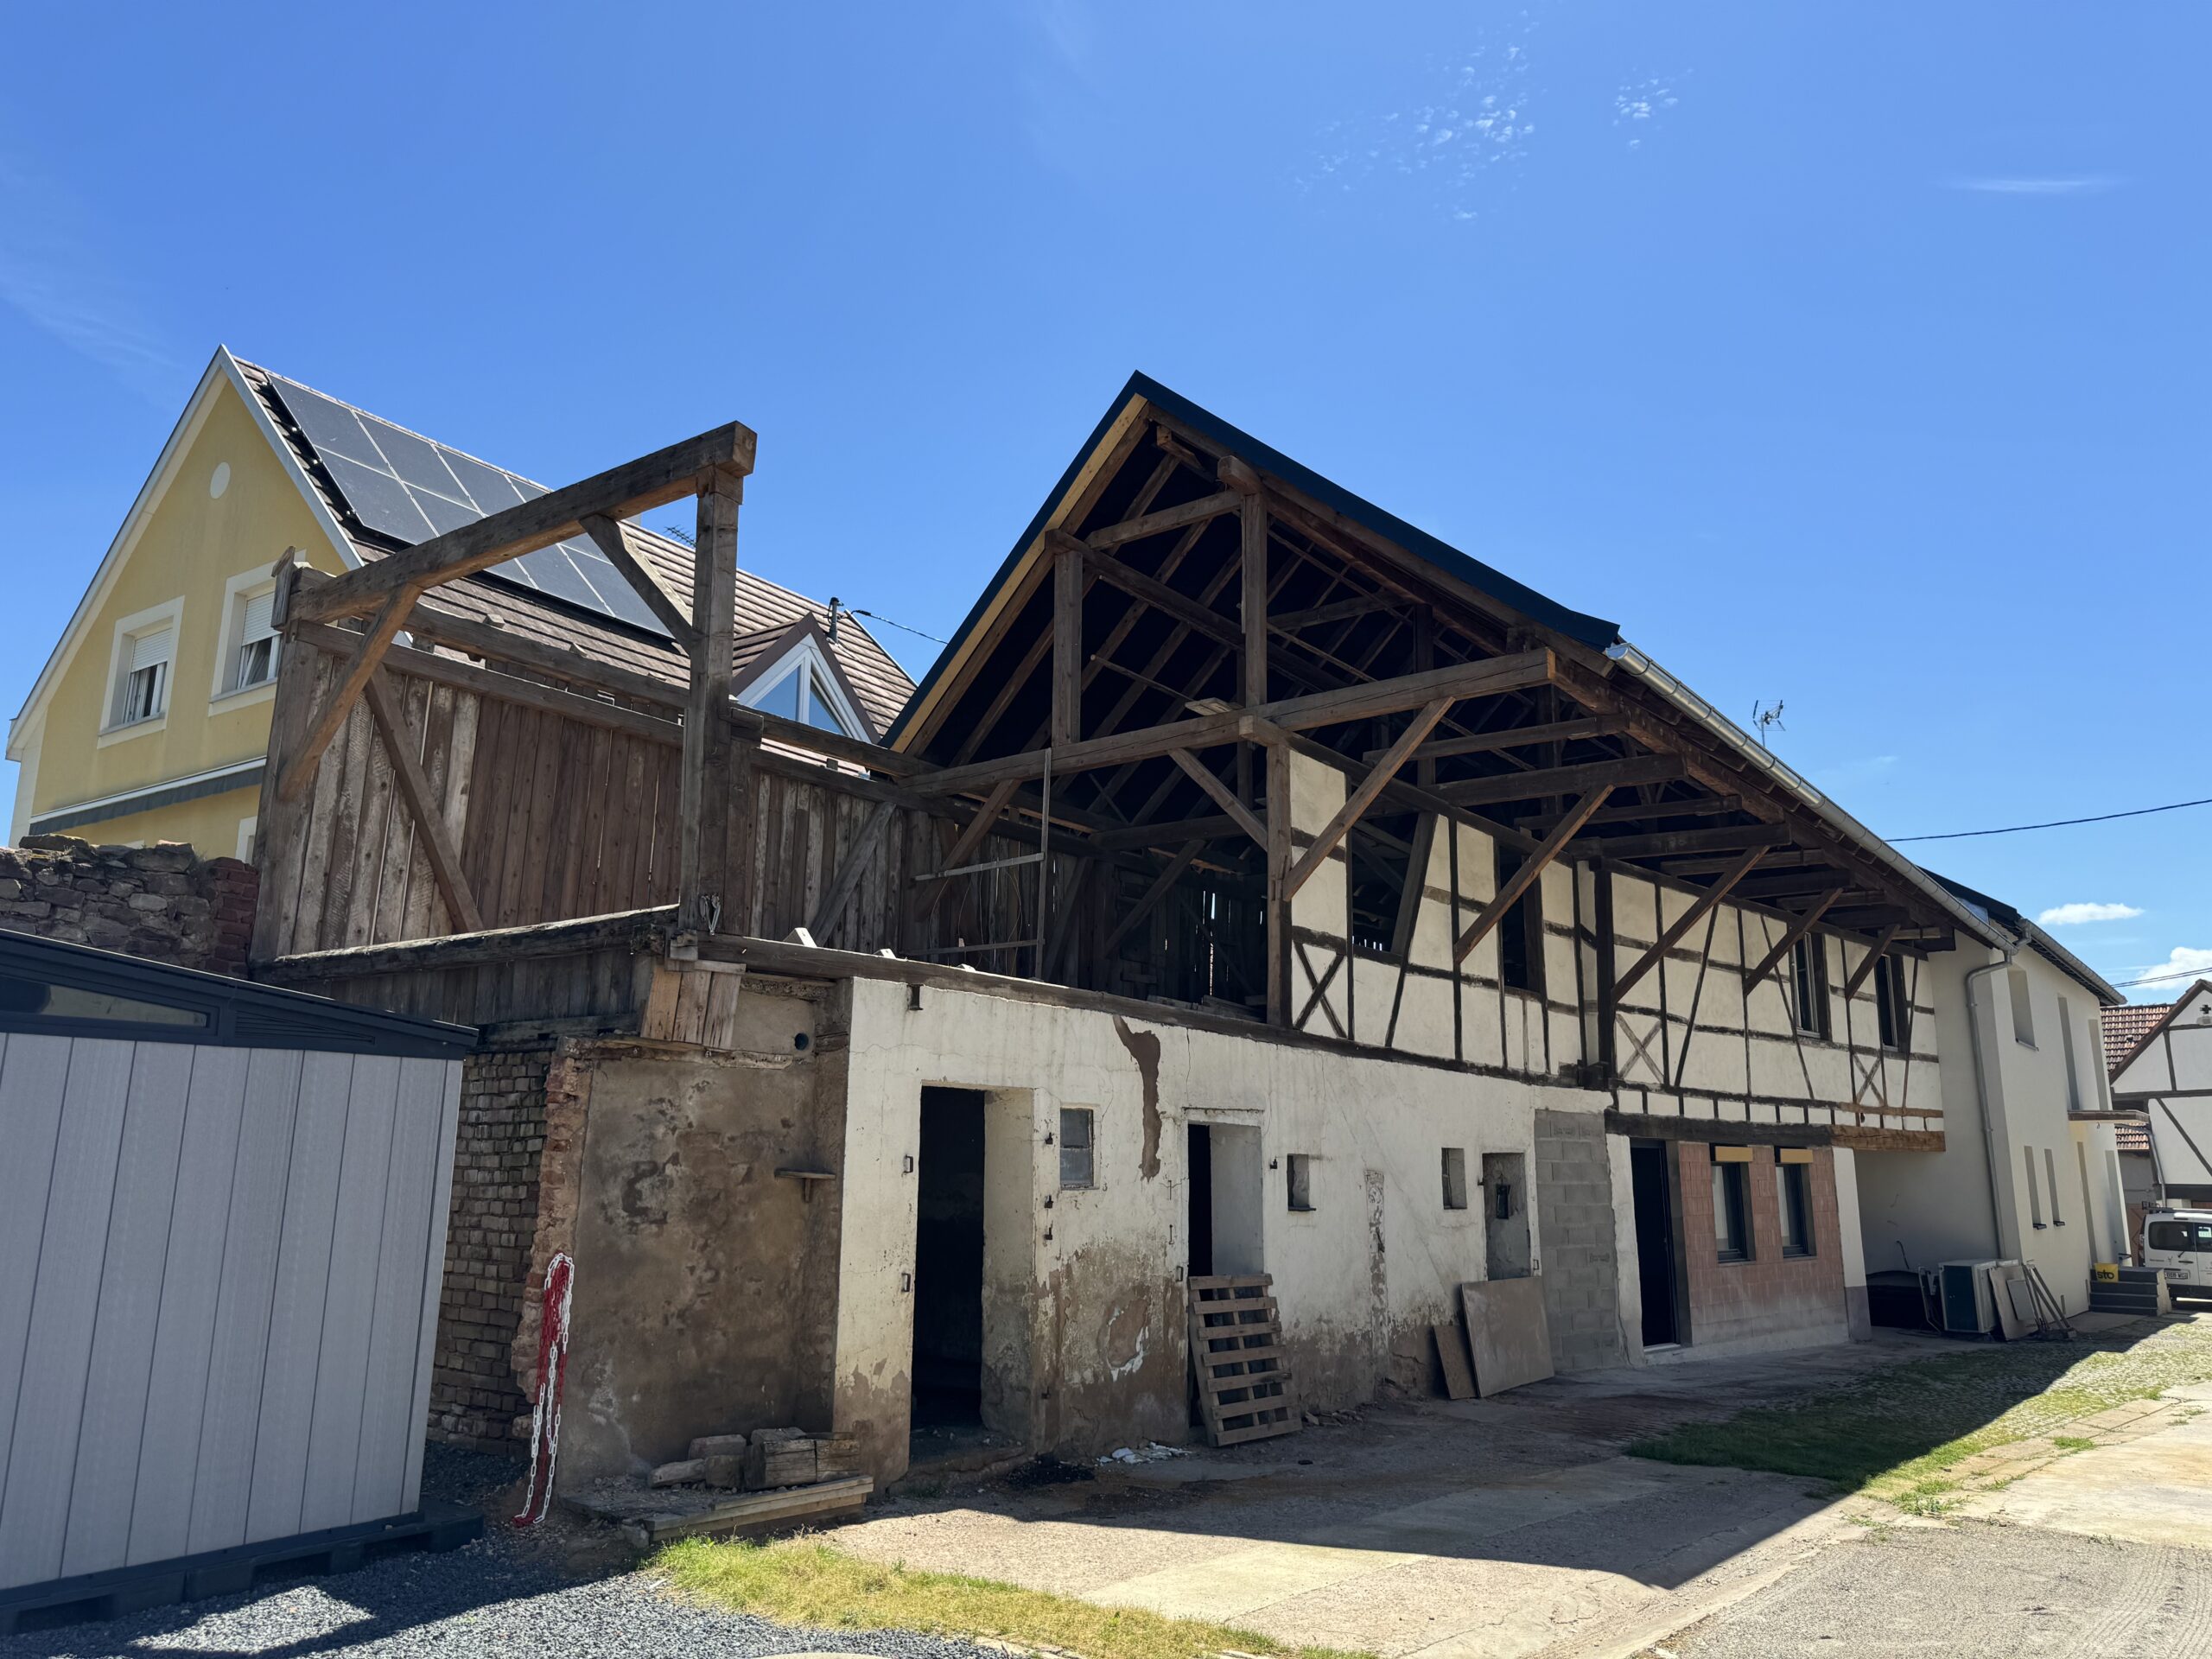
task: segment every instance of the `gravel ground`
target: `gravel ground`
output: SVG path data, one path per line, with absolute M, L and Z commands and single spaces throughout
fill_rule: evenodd
M 0 1657 L 52 1659 L 163 1653 L 396 1659 L 495 1653 L 503 1655 L 620 1656 L 623 1659 L 703 1659 L 822 1651 L 912 1659 L 998 1659 L 969 1644 L 896 1632 L 832 1632 L 776 1626 L 747 1616 L 688 1606 L 664 1594 L 646 1574 L 619 1571 L 620 1556 L 606 1535 L 572 1521 L 550 1524 L 537 1535 L 517 1535 L 493 1521 L 483 1538 L 448 1554 L 404 1553 L 355 1572 L 159 1609 L 105 1623 L 81 1624 L 0 1639 Z M 515 1477 L 513 1464 L 433 1445 L 425 1465 L 424 1496 L 491 1507 Z

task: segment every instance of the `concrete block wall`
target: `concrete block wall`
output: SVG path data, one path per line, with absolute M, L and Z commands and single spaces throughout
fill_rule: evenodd
M 259 882 L 254 868 L 231 857 L 203 860 L 187 843 L 162 842 L 146 848 L 99 846 L 67 835 L 34 835 L 18 847 L 0 848 L 0 928 L 231 976 L 244 976 Z
M 1539 1109 L 1535 1115 L 1535 1186 L 1540 1230 L 1541 1278 L 1554 1367 L 1562 1373 L 1628 1363 L 1619 1319 L 1615 1202 L 1604 1120 L 1600 1115 Z
M 488 1450 L 520 1450 L 531 1407 L 515 1377 L 514 1347 L 524 1307 L 539 1201 L 539 1169 L 545 1139 L 547 1074 L 553 1050 L 545 1045 L 486 1051 L 465 1061 L 442 1291 L 435 1356 L 429 1433 L 432 1439 Z

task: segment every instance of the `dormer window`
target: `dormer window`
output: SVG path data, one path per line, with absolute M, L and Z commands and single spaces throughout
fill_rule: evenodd
M 818 632 L 804 625 L 780 651 L 772 643 L 762 655 L 769 658 L 753 671 L 737 695 L 745 705 L 833 734 L 868 741 L 869 730 L 825 653 Z

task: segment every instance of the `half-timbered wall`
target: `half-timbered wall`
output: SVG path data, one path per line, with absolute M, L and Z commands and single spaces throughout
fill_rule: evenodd
M 1872 972 L 1846 994 L 1870 946 L 1816 927 L 1807 937 L 1825 958 L 1827 1037 L 1801 1029 L 1789 954 L 1752 983 L 1745 977 L 1781 940 L 1789 924 L 1772 912 L 1723 901 L 1682 936 L 1657 964 L 1618 995 L 1613 1036 L 1617 1104 L 1624 1113 L 1921 1132 L 1942 1123 L 1933 976 L 1917 956 L 1897 959 L 1911 1012 L 1900 1048 L 1881 1045 Z M 1613 973 L 1625 977 L 1660 936 L 1697 901 L 1691 890 L 1619 872 L 1582 874 L 1585 907 L 1596 911 L 1596 883 L 1611 879 Z

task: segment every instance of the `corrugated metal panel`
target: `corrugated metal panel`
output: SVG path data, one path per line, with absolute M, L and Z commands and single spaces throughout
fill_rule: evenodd
M 0 1259 L 22 1268 L 0 1279 L 0 1587 L 143 1563 L 407 1512 L 416 1506 L 460 1084 L 458 1061 L 7 1034 L 0 1044 Z

